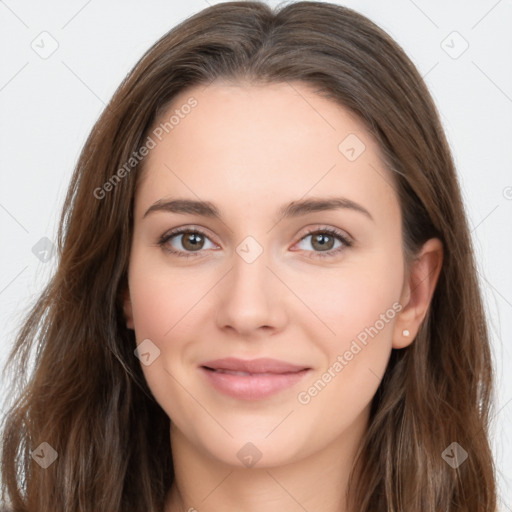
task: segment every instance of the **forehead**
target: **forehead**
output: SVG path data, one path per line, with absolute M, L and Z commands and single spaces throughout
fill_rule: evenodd
M 156 144 L 145 160 L 139 195 L 145 198 L 144 202 L 155 201 L 168 194 L 204 197 L 219 194 L 231 204 L 238 201 L 266 204 L 274 198 L 281 203 L 286 199 L 294 200 L 309 195 L 348 195 L 354 200 L 397 210 L 398 204 L 394 189 L 393 177 L 382 161 L 379 146 L 358 117 L 335 102 L 319 95 L 311 85 L 299 82 L 258 85 L 215 82 L 209 85 L 198 85 L 182 91 L 156 122 L 150 134 Z

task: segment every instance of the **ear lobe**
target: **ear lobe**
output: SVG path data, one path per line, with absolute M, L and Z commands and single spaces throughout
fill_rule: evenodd
M 420 253 L 410 267 L 400 301 L 404 306 L 397 319 L 394 330 L 392 347 L 398 349 L 405 348 L 412 343 L 428 311 L 441 270 L 443 258 L 443 249 L 442 242 L 436 238 L 432 238 L 425 243 Z

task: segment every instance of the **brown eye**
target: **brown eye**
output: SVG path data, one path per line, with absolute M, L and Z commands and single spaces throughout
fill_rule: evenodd
M 177 229 L 162 236 L 158 244 L 167 252 L 179 256 L 189 257 L 190 256 L 199 256 L 203 251 L 202 249 L 216 248 L 215 244 L 211 242 L 207 235 L 196 229 Z M 209 246 L 205 246 L 208 242 Z
M 311 254 L 311 257 L 326 257 L 335 256 L 342 251 L 352 246 L 352 241 L 344 234 L 332 228 L 325 228 L 321 229 L 316 229 L 308 232 L 299 242 L 299 248 Z
M 181 235 L 183 240 L 181 241 L 182 245 L 186 250 L 195 251 L 199 250 L 199 249 L 203 248 L 205 241 L 203 235 L 194 232 L 190 232 Z
M 332 249 L 334 245 L 335 241 L 334 237 L 330 235 L 322 233 L 312 234 L 311 244 L 314 248 L 320 251 L 326 251 Z

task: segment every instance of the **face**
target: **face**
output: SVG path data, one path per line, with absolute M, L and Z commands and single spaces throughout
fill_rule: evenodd
M 190 89 L 177 96 L 168 112 L 156 123 L 134 205 L 134 230 L 129 269 L 129 293 L 124 304 L 128 327 L 134 328 L 144 375 L 155 398 L 172 421 L 174 437 L 204 455 L 230 465 L 247 465 L 248 457 L 259 458 L 259 467 L 289 463 L 355 440 L 366 427 L 370 402 L 378 387 L 393 347 L 404 344 L 399 316 L 405 288 L 400 209 L 391 176 L 379 158 L 379 147 L 358 119 L 305 84 L 237 85 L 219 82 Z M 177 108 L 180 114 L 162 130 Z

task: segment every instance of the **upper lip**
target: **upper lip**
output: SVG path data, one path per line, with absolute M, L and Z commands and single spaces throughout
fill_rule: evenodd
M 227 357 L 202 363 L 201 366 L 215 370 L 223 370 L 240 371 L 250 373 L 273 373 L 278 374 L 296 372 L 310 368 L 305 366 L 292 364 L 290 363 L 275 359 L 267 358 L 262 358 L 247 360 L 231 357 Z

